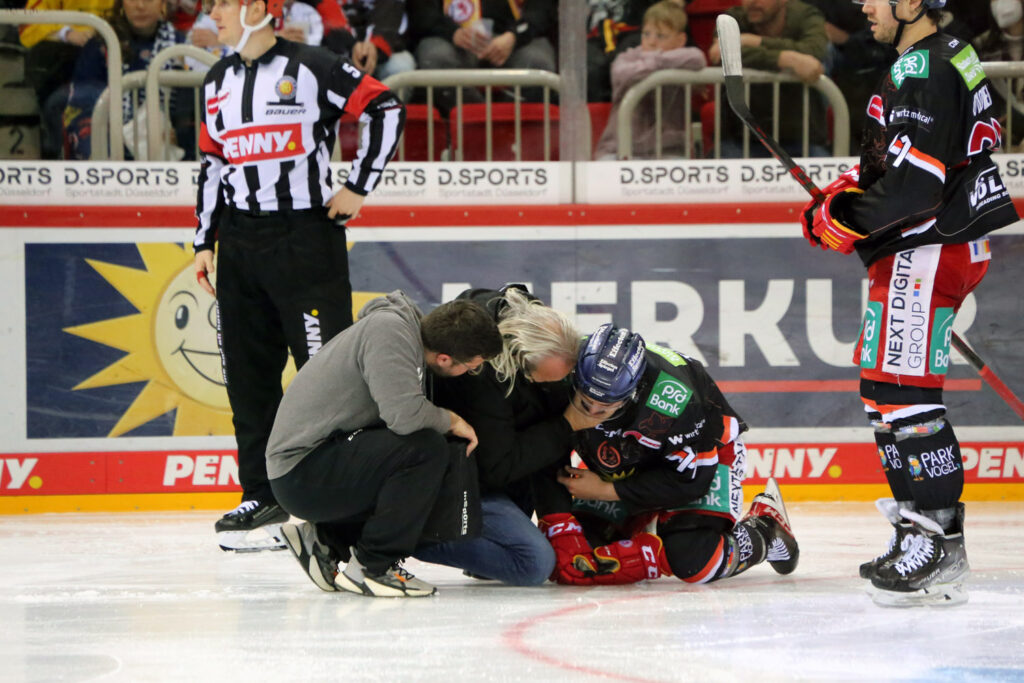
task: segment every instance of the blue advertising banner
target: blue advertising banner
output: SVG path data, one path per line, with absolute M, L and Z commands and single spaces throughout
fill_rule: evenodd
M 723 224 L 721 237 L 710 237 L 716 226 L 684 235 L 661 236 L 627 226 L 608 231 L 535 228 L 513 236 L 481 227 L 455 235 L 443 229 L 410 229 L 401 237 L 354 242 L 349 255 L 357 306 L 376 294 L 402 288 L 426 311 L 466 287 L 525 282 L 546 302 L 573 315 L 585 334 L 606 320 L 638 330 L 649 340 L 704 361 L 742 415 L 755 427 L 863 427 L 865 422 L 857 391 L 857 370 L 851 358 L 866 300 L 865 271 L 857 259 L 811 249 L 801 238 L 751 228 L 738 235 Z M 25 248 L 26 435 L 28 439 L 231 435 L 230 415 L 220 373 L 213 299 L 196 287 L 189 247 L 171 243 L 26 243 Z M 1024 362 L 1017 350 L 1024 331 L 1024 312 L 1015 282 L 1024 236 L 995 234 L 992 239 L 993 264 L 985 281 L 964 306 L 956 327 L 1005 381 L 1020 391 Z M 1017 426 L 1020 421 L 965 363 L 951 368 L 945 400 L 957 426 Z

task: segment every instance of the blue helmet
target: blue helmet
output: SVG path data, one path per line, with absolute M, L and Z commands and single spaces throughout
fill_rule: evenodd
M 576 389 L 593 400 L 603 403 L 612 403 L 631 397 L 646 367 L 645 346 L 643 337 L 624 328 L 618 328 L 610 324 L 604 324 L 592 335 L 579 353 L 573 380 Z

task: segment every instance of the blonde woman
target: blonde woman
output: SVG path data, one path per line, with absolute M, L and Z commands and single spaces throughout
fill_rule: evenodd
M 420 560 L 462 568 L 467 574 L 522 586 L 544 583 L 554 570 L 555 557 L 550 545 L 530 519 L 533 509 L 530 480 L 536 472 L 557 466 L 570 452 L 571 427 L 563 415 L 572 391 L 567 378 L 574 366 L 581 337 L 569 317 L 544 305 L 521 285 L 510 285 L 500 290 L 477 289 L 465 291 L 456 298 L 473 300 L 485 307 L 494 317 L 504 341 L 503 350 L 475 375 L 435 380 L 433 402 L 463 416 L 475 430 L 479 441 L 475 454 L 481 485 L 483 521 L 482 536 L 473 540 L 419 547 L 415 555 Z

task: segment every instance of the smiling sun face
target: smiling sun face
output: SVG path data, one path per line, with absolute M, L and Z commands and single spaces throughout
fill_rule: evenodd
M 160 298 L 153 319 L 153 337 L 158 359 L 171 381 L 187 395 L 215 410 L 229 409 L 223 378 L 220 354 L 217 343 L 217 309 L 215 299 L 201 289 L 191 267 L 186 267 L 171 282 Z
M 176 244 L 136 244 L 145 268 L 139 269 L 87 259 L 90 265 L 137 309 L 137 314 L 66 328 L 66 332 L 125 351 L 127 355 L 75 386 L 74 391 L 138 382 L 147 382 L 133 402 L 110 431 L 108 437 L 119 436 L 171 411 L 176 411 L 172 435 L 180 436 L 232 435 L 233 431 L 230 408 L 222 377 L 216 330 L 216 308 L 214 299 L 199 288 L 194 275 L 192 251 Z M 290 357 L 282 382 L 286 385 L 296 372 Z
M 128 354 L 75 386 L 75 391 L 130 383 L 147 382 L 109 433 L 109 437 L 120 436 L 175 409 L 174 436 L 232 435 L 233 431 L 230 408 L 224 384 L 217 338 L 217 312 L 215 300 L 199 287 L 195 277 L 193 251 L 177 244 L 143 243 L 136 245 L 145 267 L 140 269 L 88 259 L 88 264 L 134 306 L 139 313 L 66 328 L 65 332 L 124 351 Z M 374 292 L 353 292 L 353 316 L 368 300 L 383 294 Z M 286 387 L 296 372 L 290 353 L 281 384 Z M 216 286 L 214 272 L 210 280 Z

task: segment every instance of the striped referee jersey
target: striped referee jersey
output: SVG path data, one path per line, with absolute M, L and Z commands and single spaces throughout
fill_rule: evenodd
M 345 186 L 358 194 L 366 195 L 378 185 L 383 169 L 393 155 L 404 124 L 405 107 L 388 88 L 330 51 L 277 38 L 272 48 L 247 66 L 236 53 L 219 61 L 208 72 L 200 95 L 203 117 L 200 127 L 201 166 L 196 211 L 198 223 L 194 244 L 197 251 L 214 248 L 218 215 L 226 205 L 247 212 L 272 212 L 323 207 L 333 194 L 329 163 L 337 132 L 337 124 L 344 111 L 364 123 L 360 144 Z

